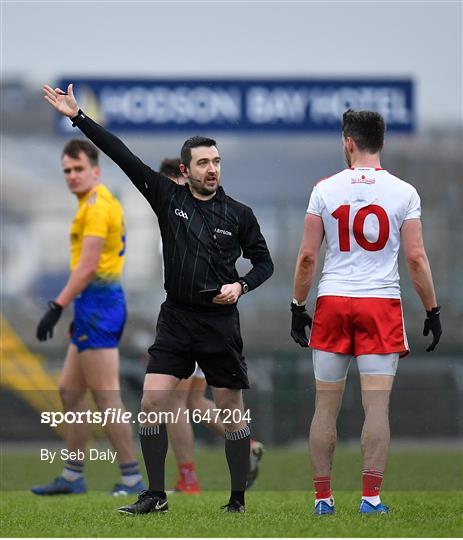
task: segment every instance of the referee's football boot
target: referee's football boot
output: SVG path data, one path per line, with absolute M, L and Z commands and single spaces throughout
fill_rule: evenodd
M 335 510 L 334 499 L 330 497 L 330 501 L 322 500 L 316 501 L 315 505 L 314 514 L 319 516 L 324 515 L 332 515 L 336 513 Z
M 60 476 L 53 480 L 50 484 L 32 487 L 31 490 L 34 494 L 43 496 L 62 495 L 82 494 L 87 492 L 87 490 L 84 478 L 82 477 L 74 481 L 67 481 L 64 477 Z
M 259 441 L 251 440 L 250 459 L 250 463 L 249 470 L 246 483 L 246 490 L 250 489 L 254 483 L 257 477 L 259 472 L 260 462 L 262 459 L 265 449 L 264 445 Z
M 245 507 L 239 501 L 235 500 L 234 500 L 221 507 L 225 513 L 244 513 L 245 511 Z
M 109 495 L 116 496 L 125 496 L 130 495 L 137 494 L 146 489 L 146 487 L 143 481 L 138 481 L 135 485 L 131 486 L 121 483 L 116 483 Z
M 125 506 L 120 507 L 118 511 L 123 514 L 135 515 L 136 514 L 145 514 L 153 512 L 168 512 L 168 503 L 167 498 L 163 498 L 155 496 L 148 490 L 144 490 L 139 494 L 138 499 L 135 503 Z
M 361 514 L 386 514 L 390 512 L 389 507 L 384 505 L 380 503 L 376 506 L 363 499 L 362 499 L 360 503 L 358 512 Z

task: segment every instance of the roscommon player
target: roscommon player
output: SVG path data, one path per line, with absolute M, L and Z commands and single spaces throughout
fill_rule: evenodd
M 49 308 L 38 324 L 37 337 L 42 342 L 53 336 L 53 330 L 63 311 L 70 303 L 74 302 L 74 319 L 70 329 L 70 342 L 59 383 L 60 396 L 65 411 L 88 411 L 86 400 L 87 389 L 91 390 L 96 404 L 101 411 L 111 408 L 124 409 L 120 394 L 118 344 L 122 334 L 126 317 L 126 307 L 124 293 L 120 281 L 125 259 L 125 226 L 122 206 L 101 181 L 97 147 L 85 140 L 72 140 L 65 145 L 62 154 L 62 166 L 68 189 L 76 196 L 79 206 L 70 229 L 71 257 L 70 265 L 71 273 L 65 286 L 54 301 L 49 301 Z M 127 423 L 109 423 L 105 429 L 114 448 L 121 472 L 121 482 L 115 484 L 112 495 L 125 495 L 138 492 L 144 488 L 135 457 L 131 426 Z M 84 477 L 84 461 L 69 458 L 60 476 L 49 484 L 32 488 L 33 493 L 40 495 L 76 494 L 87 492 Z M 84 455 L 90 434 L 88 423 L 75 423 L 67 427 L 65 438 L 69 452 L 74 456 Z

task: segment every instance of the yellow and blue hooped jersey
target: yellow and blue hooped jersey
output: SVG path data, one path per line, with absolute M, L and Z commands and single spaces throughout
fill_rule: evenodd
M 95 188 L 79 200 L 79 207 L 72 223 L 70 232 L 71 254 L 70 267 L 71 271 L 76 267 L 80 259 L 84 237 L 89 236 L 104 238 L 104 246 L 99 261 L 94 280 L 100 284 L 119 282 L 125 261 L 125 240 L 126 236 L 123 209 L 120 203 L 103 184 L 98 184 Z

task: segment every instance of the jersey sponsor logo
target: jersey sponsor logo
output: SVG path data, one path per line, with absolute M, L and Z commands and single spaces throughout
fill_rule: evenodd
M 232 233 L 229 231 L 217 228 L 215 228 L 215 232 L 221 234 L 228 236 L 232 236 Z
M 174 213 L 178 216 L 183 218 L 187 220 L 189 219 L 187 213 L 182 210 L 181 210 L 177 208 Z
M 351 184 L 375 184 L 376 181 L 375 178 L 368 178 L 364 175 L 360 175 L 362 176 L 359 178 L 351 178 Z

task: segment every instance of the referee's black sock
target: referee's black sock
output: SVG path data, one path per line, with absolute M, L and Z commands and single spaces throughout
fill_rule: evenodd
M 149 481 L 149 489 L 154 495 L 162 498 L 166 498 L 165 487 L 165 462 L 168 446 L 168 440 L 166 427 L 165 423 L 158 425 L 149 425 L 141 426 L 139 431 L 141 447 Z
M 250 430 L 248 425 L 246 427 L 234 432 L 225 431 L 225 451 L 230 473 L 231 481 L 231 492 L 230 501 L 237 500 L 244 506 L 244 494 L 246 486 L 247 477 L 249 470 L 250 448 Z

